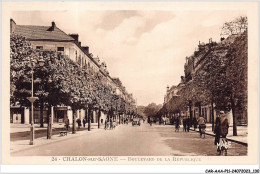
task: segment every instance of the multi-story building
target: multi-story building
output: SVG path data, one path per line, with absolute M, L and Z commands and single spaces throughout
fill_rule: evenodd
M 164 104 L 169 102 L 174 96 L 178 96 L 180 91 L 184 85 L 184 83 L 185 81 L 183 76 L 181 76 L 181 80 L 179 84 L 176 86 L 177 85 L 172 85 L 170 89 L 169 86 L 167 86 L 166 93 L 164 97 Z
M 203 67 L 207 59 L 207 56 L 212 52 L 212 48 L 217 45 L 217 43 L 212 41 L 211 37 L 208 44 L 203 43 L 199 43 L 198 47 L 192 55 L 188 57 L 186 57 L 186 62 L 184 65 L 184 74 L 186 75 L 181 77 L 181 82 L 176 86 L 172 86 L 169 90 L 169 87 L 167 87 L 167 92 L 164 98 L 164 102 L 165 108 L 169 107 L 174 100 L 178 100 L 178 93 L 186 83 L 192 83 L 194 75 L 195 74 L 200 71 L 201 67 Z M 204 117 L 208 122 L 212 122 L 211 118 L 212 112 L 213 111 L 215 116 L 216 115 L 216 111 L 212 108 L 211 104 L 202 105 L 199 101 L 199 103 L 195 103 L 191 101 L 189 101 L 190 106 L 188 106 L 183 110 L 175 114 L 185 117 L 193 117 L 198 118 L 199 116 L 200 115 Z M 171 114 L 173 113 L 169 113 L 167 114 Z
M 199 42 L 198 48 L 199 49 L 195 50 L 194 54 L 189 57 L 186 57 L 186 62 L 184 66 L 185 79 L 185 83 L 192 82 L 194 74 L 200 71 L 201 67 L 203 67 L 206 61 L 207 57 L 212 50 L 213 47 L 217 45 L 217 43 L 212 41 L 211 37 L 209 40 L 209 43 L 201 43 Z M 212 112 L 211 114 L 212 110 L 214 113 L 214 115 L 216 115 L 216 111 L 214 111 L 214 109 L 212 109 L 210 104 L 206 105 L 202 105 L 199 103 L 192 103 L 192 107 L 189 107 L 187 113 L 188 117 L 192 113 L 192 117 L 194 117 L 198 118 L 199 116 L 200 115 L 204 117 L 208 122 L 212 122 L 211 118 Z M 199 105 L 199 107 L 195 107 L 195 105 Z M 189 110 L 192 109 L 192 112 Z
M 82 46 L 78 34 L 67 34 L 60 29 L 56 25 L 53 21 L 50 26 L 44 26 L 22 25 L 17 25 L 12 18 L 10 21 L 10 32 L 16 34 L 23 36 L 29 41 L 34 49 L 49 50 L 53 50 L 58 52 L 68 57 L 75 62 L 79 64 L 81 68 L 84 68 L 90 71 L 93 71 L 102 75 L 105 82 L 108 85 L 121 96 L 125 98 L 126 94 L 122 92 L 123 90 L 113 79 L 109 74 L 106 68 L 106 63 L 102 62 L 101 64 L 99 57 L 93 57 L 93 54 L 89 52 L 89 46 Z M 11 106 L 11 123 L 29 123 L 29 108 L 22 108 L 14 106 Z M 72 111 L 69 107 L 65 106 L 54 107 L 54 115 L 53 122 L 63 122 L 67 118 L 72 121 Z M 40 120 L 40 112 L 38 108 L 35 108 L 34 117 L 37 124 Z M 84 110 L 77 110 L 77 118 L 83 119 L 86 114 Z M 94 117 L 91 119 L 94 124 L 98 122 L 97 115 L 94 111 Z M 47 120 L 47 112 L 48 111 L 44 110 L 44 120 Z M 104 112 L 101 115 L 101 120 L 105 119 Z
M 217 42 L 213 42 L 211 38 L 210 38 L 208 43 L 201 43 L 199 42 L 198 48 L 199 49 L 195 50 L 194 54 L 189 57 L 186 57 L 186 62 L 184 66 L 185 79 L 185 83 L 192 83 L 194 74 L 198 73 L 208 60 L 208 55 L 217 50 L 214 50 L 218 44 Z M 188 107 L 187 116 L 188 114 L 189 118 L 192 113 L 192 117 L 198 118 L 201 114 L 206 120 L 206 121 L 212 123 L 216 118 L 217 111 L 214 109 L 215 105 L 210 103 L 206 104 L 202 104 L 202 102 L 199 102 L 195 103 L 191 101 L 190 102 L 191 107 Z M 232 123 L 232 115 L 231 113 L 227 113 L 228 119 L 229 117 L 229 122 Z M 222 55 L 223 54 L 225 50 L 221 50 Z M 214 120 L 212 120 L 212 115 L 214 115 Z M 225 39 L 221 38 L 221 42 Z

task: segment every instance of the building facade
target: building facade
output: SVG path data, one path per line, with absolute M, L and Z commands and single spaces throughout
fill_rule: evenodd
M 186 57 L 186 61 L 184 65 L 184 76 L 181 77 L 181 82 L 176 86 L 172 86 L 169 90 L 169 87 L 167 87 L 167 91 L 165 96 L 164 99 L 164 103 L 165 107 L 163 108 L 169 108 L 172 103 L 174 103 L 175 102 L 170 102 L 174 100 L 178 101 L 178 97 L 177 93 L 186 85 L 184 84 L 192 84 L 194 75 L 201 72 L 201 69 L 209 59 L 209 55 L 216 50 L 214 50 L 218 44 L 217 42 L 213 42 L 211 38 L 210 38 L 208 43 L 201 43 L 199 42 L 198 46 L 192 55 L 188 57 Z M 187 106 L 182 107 L 181 111 L 173 113 L 169 112 L 168 114 L 171 114 L 175 116 L 181 116 L 184 118 L 188 118 L 186 117 L 193 118 L 197 118 L 200 116 L 204 117 L 208 123 L 211 123 L 215 121 L 217 113 L 218 112 L 214 109 L 215 107 L 214 103 L 204 103 L 203 101 L 199 102 L 195 102 L 191 100 L 190 101 L 186 101 L 188 102 Z M 232 115 L 230 111 L 227 115 L 230 123 L 232 124 Z M 193 89 L 189 92 L 193 93 Z M 223 39 L 220 41 L 223 42 Z M 214 115 L 214 117 L 211 116 Z
M 122 87 L 117 84 L 109 74 L 105 62 L 100 63 L 99 57 L 93 57 L 93 54 L 89 52 L 89 46 L 82 46 L 78 34 L 67 34 L 60 29 L 56 25 L 53 21 L 50 26 L 43 26 L 21 25 L 17 25 L 12 18 L 10 21 L 10 32 L 25 37 L 27 41 L 29 41 L 34 49 L 47 50 L 52 50 L 62 54 L 68 57 L 72 60 L 80 65 L 80 67 L 88 70 L 93 71 L 101 75 L 106 84 L 110 86 L 117 94 L 124 98 L 128 98 L 123 91 Z M 11 111 L 10 120 L 11 123 L 28 124 L 30 123 L 30 115 L 29 108 L 19 107 L 15 106 L 11 106 L 10 111 Z M 68 118 L 72 124 L 72 111 L 70 107 L 66 106 L 58 106 L 52 108 L 53 122 L 62 123 Z M 81 109 L 76 112 L 77 118 L 83 120 L 87 115 L 87 111 Z M 40 120 L 40 113 L 39 108 L 35 108 L 34 115 L 34 122 L 39 124 Z M 97 114 L 94 110 L 91 120 L 92 123 L 98 123 L 98 118 Z M 101 123 L 104 123 L 105 117 L 106 119 L 106 114 L 102 112 L 101 115 Z M 47 111 L 48 110 L 44 109 L 44 122 L 48 121 L 47 120 Z

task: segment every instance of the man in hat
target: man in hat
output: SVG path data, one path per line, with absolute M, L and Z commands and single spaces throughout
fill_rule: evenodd
M 215 140 L 214 144 L 216 145 L 219 144 L 220 138 L 220 137 L 225 138 L 226 138 L 227 134 L 228 134 L 228 130 L 229 126 L 228 120 L 226 116 L 224 111 L 220 111 L 220 113 L 218 117 L 216 119 L 214 132 L 215 134 Z M 220 153 L 221 153 L 221 150 L 218 145 L 217 151 Z

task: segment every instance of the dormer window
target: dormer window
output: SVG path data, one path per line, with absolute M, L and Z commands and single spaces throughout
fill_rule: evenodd
M 43 50 L 43 46 L 36 46 L 36 49 L 39 50 Z
M 64 52 L 64 47 L 57 47 L 57 51 L 60 52 L 62 52 L 60 51 Z

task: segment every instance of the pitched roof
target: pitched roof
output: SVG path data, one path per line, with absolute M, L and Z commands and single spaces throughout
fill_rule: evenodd
M 72 37 L 68 35 L 64 32 L 55 26 L 53 30 L 49 29 L 52 27 L 48 26 L 40 26 L 22 25 L 16 25 L 14 31 L 15 34 L 17 34 L 21 35 L 25 37 L 29 40 L 43 40 L 62 41 L 75 41 Z

